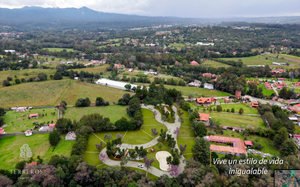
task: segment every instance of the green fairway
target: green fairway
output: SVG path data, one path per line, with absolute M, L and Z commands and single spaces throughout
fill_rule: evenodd
M 7 124 L 8 126 L 4 128 L 6 133 L 23 132 L 27 130 L 35 128 L 34 127 L 34 123 L 38 124 L 43 123 L 45 124 L 54 123 L 57 121 L 58 110 L 55 108 L 47 108 L 45 109 L 33 109 L 25 112 L 21 112 L 17 113 L 13 111 L 8 111 L 4 116 L 4 124 Z M 33 114 L 34 113 L 38 113 L 39 117 L 38 118 L 28 119 L 29 114 Z M 27 115 L 23 118 L 22 115 Z M 54 112 L 56 113 L 54 114 L 50 114 Z
M 0 89 L 0 99 L 1 107 L 5 108 L 18 106 L 22 107 L 23 106 L 43 106 L 56 105 L 58 100 L 67 88 L 71 81 L 72 80 L 48 80 L 50 81 L 38 82 L 32 82 L 19 84 L 14 86 L 4 87 Z
M 109 106 L 93 107 L 71 107 L 67 108 L 63 117 L 65 118 L 69 118 L 69 119 L 78 121 L 80 120 L 82 116 L 90 114 L 98 113 L 104 117 L 108 117 L 112 123 L 116 123 L 115 122 L 123 117 L 126 117 L 127 119 L 131 119 L 130 118 L 126 112 L 126 110 L 127 106 L 113 105 Z
M 56 52 L 66 50 L 67 52 L 74 51 L 74 49 L 70 48 L 41 48 L 44 50 L 48 49 L 51 53 L 52 52 L 58 51 Z
M 56 154 L 59 155 L 70 156 L 72 147 L 75 141 L 65 141 L 65 136 L 61 134 L 61 139 L 59 143 L 54 150 L 50 145 L 48 140 L 49 134 L 35 134 L 27 138 L 25 135 L 13 136 L 4 137 L 0 139 L 0 150 L 1 148 L 0 157 L 1 162 L 0 169 L 5 169 L 7 170 L 14 169 L 16 163 L 24 160 L 28 160 L 30 158 L 24 159 L 20 157 L 20 149 L 24 144 L 28 144 L 32 152 L 33 161 L 37 161 L 37 156 L 40 156 L 43 160 L 43 162 L 49 162 L 50 158 Z
M 97 97 L 101 97 L 105 100 L 110 102 L 112 104 L 113 102 L 117 103 L 120 98 L 126 93 L 133 94 L 132 92 L 128 92 L 124 90 L 119 89 L 101 85 L 77 81 L 74 81 L 74 82 L 62 97 L 61 101 L 62 100 L 66 101 L 68 105 L 75 105 L 76 102 L 78 98 L 84 98 L 89 97 L 92 103 L 95 103 L 95 101 Z

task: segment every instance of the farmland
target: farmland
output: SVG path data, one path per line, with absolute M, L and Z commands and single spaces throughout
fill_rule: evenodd
M 231 94 L 224 92 L 216 90 L 210 90 L 202 88 L 191 87 L 187 86 L 180 86 L 164 85 L 167 88 L 174 88 L 180 91 L 181 91 L 184 96 L 189 96 L 191 94 L 195 97 L 199 97 L 203 95 L 205 97 L 215 97 L 230 96 Z
M 55 123 L 57 119 L 57 114 L 58 110 L 55 108 L 47 108 L 45 109 L 34 109 L 24 112 L 19 112 L 17 113 L 13 111 L 8 111 L 4 116 L 4 124 L 7 124 L 8 126 L 4 128 L 6 133 L 23 132 L 26 130 L 32 129 L 34 128 L 34 124 L 32 123 L 38 124 L 42 123 L 44 124 Z M 40 117 L 32 119 L 28 119 L 29 114 L 33 114 L 34 113 L 38 113 Z M 27 115 L 23 117 L 22 116 L 22 115 Z
M 103 99 L 111 103 L 115 102 L 116 104 L 118 101 L 125 93 L 130 93 L 123 90 L 118 89 L 101 85 L 86 83 L 87 82 L 74 81 L 70 87 L 62 97 L 61 100 L 63 100 L 67 102 L 67 104 L 71 105 L 75 105 L 76 102 L 78 98 L 84 98 L 89 97 L 89 98 L 93 104 L 94 103 L 97 97 L 102 97 Z M 130 94 L 132 94 L 131 91 Z
M 13 136 L 3 137 L 0 142 L 1 151 L 0 154 L 0 158 L 2 163 L 0 165 L 0 169 L 8 169 L 6 170 L 14 169 L 16 162 L 26 160 L 20 157 L 20 149 L 24 144 L 28 144 L 31 149 L 33 156 L 33 160 L 37 161 L 35 158 L 40 155 L 44 162 L 48 162 L 52 156 L 56 155 L 63 155 L 67 157 L 70 156 L 72 147 L 75 141 L 65 141 L 64 135 L 61 135 L 61 139 L 58 145 L 53 149 L 50 144 L 48 140 L 49 134 L 35 134 L 27 138 L 25 135 Z
M 0 100 L 1 106 L 5 108 L 19 106 L 44 106 L 55 105 L 60 97 L 70 84 L 72 80 L 48 80 L 50 81 L 24 83 L 17 85 L 8 87 L 4 87 L 0 89 L 0 96 L 1 94 Z
M 214 67 L 214 68 L 223 67 L 227 68 L 228 67 L 232 67 L 230 65 L 224 64 L 216 61 L 210 60 L 204 60 L 206 61 L 202 64 L 205 66 Z
M 72 70 L 75 71 L 79 71 L 77 72 L 84 71 L 91 73 L 98 73 L 106 71 L 106 68 L 110 66 L 108 65 L 103 65 L 99 66 L 91 68 L 74 69 Z

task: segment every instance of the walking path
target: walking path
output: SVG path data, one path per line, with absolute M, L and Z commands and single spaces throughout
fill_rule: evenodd
M 179 117 L 177 114 L 177 108 L 173 105 L 172 108 L 175 112 L 175 122 L 173 123 L 163 122 L 161 119 L 161 113 L 157 110 L 151 105 L 147 105 L 147 106 L 143 104 L 141 107 L 152 111 L 156 111 L 157 115 L 155 117 L 156 120 L 160 123 L 164 124 L 167 128 L 168 129 L 167 133 L 172 135 L 176 142 L 176 144 L 175 148 L 177 148 L 180 152 L 180 150 L 177 143 L 177 138 L 175 134 L 173 133 L 176 128 L 180 128 L 181 125 L 179 121 L 178 122 Z M 152 140 L 151 141 L 144 144 L 135 145 L 133 144 L 128 144 L 124 143 L 121 145 L 127 147 L 130 149 L 134 149 L 136 146 L 140 148 L 142 146 L 144 147 L 142 148 L 147 148 L 155 146 L 158 142 L 157 139 L 159 138 L 157 137 Z M 148 171 L 150 173 L 156 176 L 160 177 L 160 176 L 165 174 L 171 177 L 167 171 L 163 171 L 159 169 L 152 166 L 151 167 Z M 113 160 L 107 157 L 103 162 L 105 164 L 111 166 L 120 165 L 120 161 Z M 141 164 L 141 162 L 132 161 L 128 161 L 128 162 L 125 167 L 131 167 L 141 169 L 145 171 L 147 171 L 148 170 L 144 167 L 145 168 L 139 168 L 137 164 Z M 180 163 L 178 167 L 181 173 L 183 171 L 185 166 L 184 158 L 183 155 L 180 159 Z M 103 148 L 100 153 L 107 155 L 106 152 L 106 148 Z

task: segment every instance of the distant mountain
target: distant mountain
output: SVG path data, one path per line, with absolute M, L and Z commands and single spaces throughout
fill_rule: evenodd
M 221 18 L 189 18 L 167 17 L 156 17 L 132 15 L 111 13 L 106 13 L 92 10 L 86 7 L 78 8 L 53 8 L 31 7 L 22 7 L 24 8 L 14 9 L 0 8 L 0 23 L 10 25 L 15 24 L 29 27 L 33 26 L 40 27 L 38 26 L 47 27 L 55 27 L 55 25 L 63 25 L 78 24 L 86 26 L 89 26 L 92 21 L 95 25 L 93 26 L 97 28 L 100 22 L 102 26 L 118 26 L 122 25 L 123 27 L 131 25 L 132 26 L 148 26 L 156 24 L 198 24 L 219 24 L 222 22 L 245 22 L 276 23 L 282 24 L 287 23 L 300 23 L 300 17 L 283 17 L 251 18 L 243 17 Z

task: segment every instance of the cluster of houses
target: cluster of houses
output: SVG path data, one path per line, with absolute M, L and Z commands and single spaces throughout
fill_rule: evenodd
M 4 50 L 5 53 L 9 53 L 14 54 L 21 58 L 25 58 L 28 56 L 30 55 L 27 53 L 25 53 L 21 54 L 21 52 L 17 52 L 14 50 Z M 36 56 L 39 54 L 35 53 L 31 55 Z

